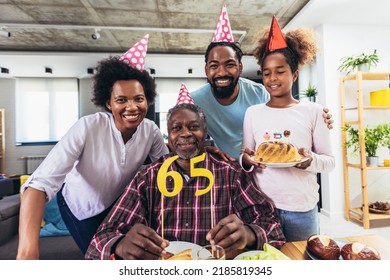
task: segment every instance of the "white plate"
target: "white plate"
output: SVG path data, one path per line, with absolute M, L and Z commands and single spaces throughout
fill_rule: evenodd
M 166 251 L 171 253 L 176 254 L 187 249 L 192 249 L 192 255 L 194 260 L 198 259 L 197 258 L 197 252 L 202 248 L 201 246 L 194 243 L 187 242 L 181 241 L 170 241 L 170 245 L 165 249 Z
M 252 251 L 248 251 L 240 254 L 235 257 L 234 260 L 242 260 L 242 258 L 248 256 L 252 256 L 260 253 L 264 251 L 258 250 L 254 250 Z
M 321 260 L 321 259 L 312 254 L 307 248 L 306 246 L 306 253 L 310 259 L 315 260 Z M 344 245 L 348 243 L 348 241 L 343 240 L 339 240 L 335 239 L 335 241 L 338 245 L 340 249 L 341 251 L 341 249 Z M 339 260 L 343 260 L 343 259 L 340 254 Z
M 251 157 L 251 160 L 255 161 L 267 166 L 267 167 L 274 168 L 284 168 L 293 167 L 300 163 L 307 161 L 310 157 L 303 158 L 301 161 L 295 162 L 280 163 L 266 162 L 262 162 L 254 160 L 254 157 Z

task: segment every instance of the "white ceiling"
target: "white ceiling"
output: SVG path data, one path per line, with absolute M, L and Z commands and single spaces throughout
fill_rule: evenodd
M 315 27 L 324 24 L 374 25 L 383 26 L 390 26 L 390 0 L 311 0 L 287 25 L 285 29 L 295 28 L 300 26 Z M 44 67 L 51 67 L 53 70 L 53 74 L 47 76 L 72 76 L 81 78 L 87 76 L 87 68 L 92 68 L 96 66 L 97 61 L 111 54 L 120 54 L 118 53 L 52 53 L 40 53 L 34 52 L 33 56 L 30 52 L 0 52 L 0 67 L 5 67 L 10 69 L 10 75 L 1 75 L 5 76 L 45 76 L 44 71 Z M 204 77 L 204 58 L 202 54 L 181 55 L 171 54 L 167 54 L 161 55 L 152 53 L 148 54 L 145 67 L 156 69 L 156 77 Z M 254 59 L 249 56 L 245 56 L 243 61 L 244 65 L 244 71 L 243 76 L 252 77 L 256 77 L 257 67 Z M 188 74 L 188 68 L 193 69 L 193 74 Z

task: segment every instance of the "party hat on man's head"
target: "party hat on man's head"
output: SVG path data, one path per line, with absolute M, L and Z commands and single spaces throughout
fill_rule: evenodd
M 276 50 L 279 49 L 287 48 L 288 47 L 285 39 L 275 16 L 273 16 L 268 39 L 266 50 L 267 52 L 271 52 Z
M 134 68 L 140 70 L 144 70 L 144 65 L 147 51 L 149 34 L 147 34 L 138 42 L 131 48 L 121 56 L 120 60 L 121 60 L 130 65 Z
M 176 105 L 179 104 L 185 103 L 188 104 L 194 104 L 193 100 L 190 95 L 189 92 L 184 84 L 182 82 L 180 89 L 179 97 L 178 97 Z
M 212 42 L 234 42 L 234 41 L 230 25 L 230 23 L 227 10 L 226 8 L 226 4 L 224 4 L 222 8 L 214 35 L 213 36 Z

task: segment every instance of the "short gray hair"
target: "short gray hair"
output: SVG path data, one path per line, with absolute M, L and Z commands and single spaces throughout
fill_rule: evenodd
M 198 105 L 185 103 L 181 103 L 176 105 L 170 109 L 169 110 L 167 114 L 167 124 L 169 123 L 171 118 L 172 114 L 184 108 L 184 109 L 188 109 L 194 112 L 199 115 L 199 116 L 203 122 L 205 131 L 207 132 L 207 128 L 206 117 L 203 111 Z

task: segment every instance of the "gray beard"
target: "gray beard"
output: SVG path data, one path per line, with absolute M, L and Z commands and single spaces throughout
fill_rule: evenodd
M 176 154 L 180 157 L 179 158 L 186 160 L 188 160 L 199 155 L 200 154 L 200 150 L 198 148 L 196 149 L 191 153 L 184 153 L 177 151 L 176 150 Z

